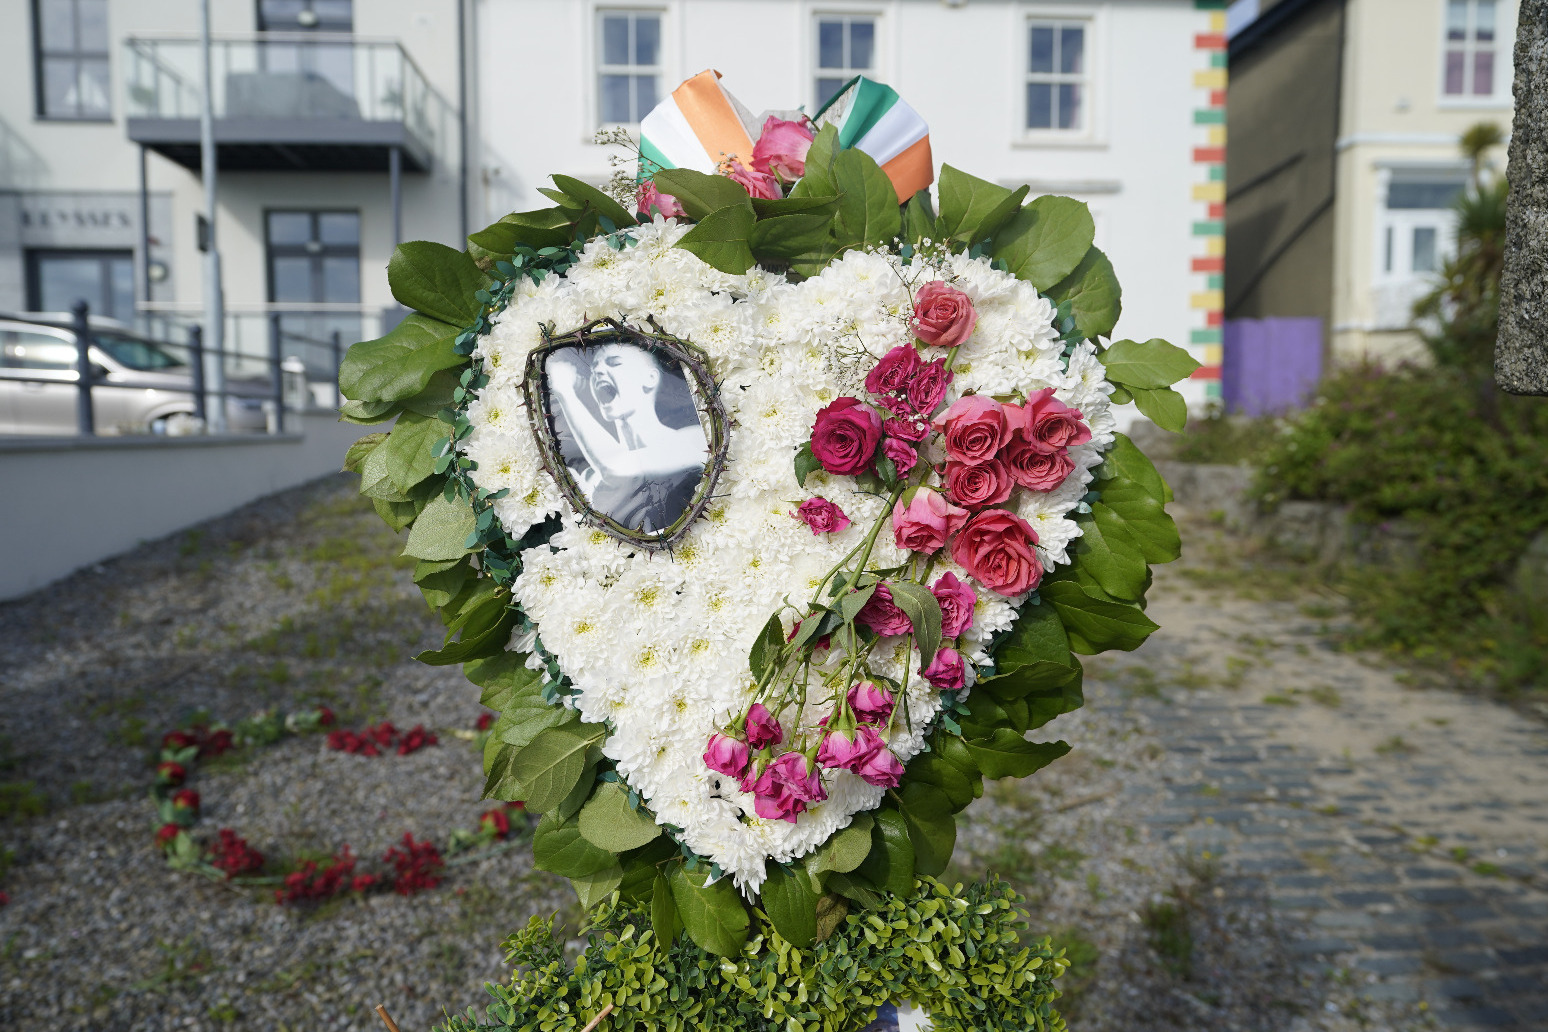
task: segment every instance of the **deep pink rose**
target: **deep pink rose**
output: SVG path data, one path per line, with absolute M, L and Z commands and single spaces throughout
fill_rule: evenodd
M 814 534 L 839 532 L 850 526 L 851 522 L 839 506 L 820 496 L 816 496 L 802 503 L 798 508 L 796 516 L 806 524 Z
M 756 703 L 750 708 L 746 722 L 746 732 L 748 745 L 755 750 L 770 747 L 782 741 L 784 736 L 782 727 L 762 703 Z
M 783 197 L 778 180 L 771 175 L 751 169 L 732 158 L 723 168 L 722 174 L 743 187 L 751 197 L 765 199 L 779 199 Z
M 1048 450 L 1036 441 L 1029 441 L 1018 432 L 1011 440 L 1001 454 L 1010 476 L 1017 484 L 1034 491 L 1049 491 L 1059 486 L 1074 469 L 1074 464 L 1064 448 Z
M 894 699 L 890 692 L 869 681 L 863 681 L 852 686 L 847 695 L 847 700 L 852 713 L 862 722 L 883 723 L 889 718 L 894 706 Z
M 909 403 L 920 415 L 927 417 L 932 415 L 944 399 L 947 388 L 954 379 L 954 373 L 947 368 L 945 359 L 941 358 L 920 367 L 908 387 L 907 395 Z
M 934 418 L 933 425 L 942 431 L 948 459 L 971 464 L 986 462 L 995 456 L 1008 436 L 1009 428 L 1003 405 L 989 396 L 975 394 L 961 397 L 944 412 Z
M 1087 443 L 1091 438 L 1091 431 L 1082 421 L 1082 413 L 1053 397 L 1054 388 L 1046 388 L 1033 395 L 1021 409 L 1022 434 L 1027 440 L 1041 445 L 1048 450 L 1071 447 Z
M 1000 504 L 1009 498 L 1014 485 L 1005 464 L 1000 459 L 992 459 L 979 464 L 970 464 L 952 461 L 946 463 L 944 472 L 945 490 L 951 501 L 972 510 Z
M 660 192 L 651 179 L 641 184 L 637 192 L 636 202 L 637 210 L 640 214 L 649 217 L 653 209 L 668 218 L 685 216 L 685 211 L 674 196 Z
M 920 487 L 906 505 L 901 498 L 893 509 L 892 519 L 895 541 L 898 547 L 912 551 L 929 553 L 943 547 L 952 534 L 965 522 L 969 512 L 952 504 L 940 493 L 928 487 Z
M 857 772 L 861 778 L 871 785 L 888 788 L 894 788 L 898 786 L 904 773 L 904 766 L 895 754 L 888 749 L 882 747 L 872 754 Z
M 970 629 L 978 596 L 971 586 L 957 578 L 954 573 L 946 572 L 932 585 L 932 592 L 940 605 L 942 613 L 942 635 L 949 638 L 956 637 Z
M 754 812 L 761 818 L 785 820 L 794 824 L 798 814 L 805 811 L 809 803 L 818 802 L 826 798 L 826 792 L 821 782 L 818 768 L 808 763 L 807 757 L 803 753 L 789 752 L 778 757 L 764 769 L 751 788 L 755 796 Z
M 750 759 L 750 752 L 746 742 L 721 734 L 714 734 L 710 738 L 703 756 L 704 762 L 709 769 L 727 776 L 740 779 L 747 771 Z
M 857 622 L 864 624 L 883 637 L 907 634 L 913 630 L 909 617 L 894 602 L 890 588 L 884 583 L 878 583 L 874 592 L 856 616 Z
M 976 311 L 967 295 L 941 281 L 934 281 L 920 288 L 915 298 L 913 321 L 913 328 L 917 338 L 928 345 L 951 348 L 962 344 L 972 332 L 978 318 Z
M 883 395 L 904 391 L 921 364 L 917 350 L 911 345 L 902 345 L 892 349 L 880 359 L 866 377 L 864 386 L 872 394 Z
M 771 116 L 766 119 L 752 153 L 753 168 L 760 173 L 773 176 L 788 183 L 793 182 L 804 175 L 806 155 L 815 136 L 804 121 L 790 121 Z
M 899 477 L 906 477 L 916 464 L 918 460 L 918 454 L 914 447 L 904 441 L 889 437 L 884 440 L 882 446 L 882 453 L 893 462 Z
M 954 648 L 943 648 L 938 649 L 929 666 L 921 672 L 925 679 L 939 690 L 960 690 L 965 685 L 965 667 L 963 657 Z
M 881 438 L 882 419 L 875 409 L 853 397 L 841 397 L 817 412 L 813 430 L 812 449 L 815 457 L 828 472 L 840 475 L 854 475 L 864 472 L 871 466 L 874 454 Z
M 869 727 L 859 727 L 850 732 L 836 730 L 824 735 L 817 756 L 818 763 L 827 767 L 850 770 L 857 773 L 877 750 L 885 748 L 885 744 L 875 730 Z
M 986 587 L 1005 596 L 1018 596 L 1037 587 L 1043 574 L 1043 568 L 1035 549 L 1037 535 L 1027 522 L 1007 510 L 987 509 L 972 517 L 953 539 L 951 553 L 955 562 Z
M 887 418 L 884 424 L 884 431 L 887 436 L 910 442 L 918 442 L 924 439 L 929 433 L 929 425 L 927 421 L 916 418 L 900 417 Z

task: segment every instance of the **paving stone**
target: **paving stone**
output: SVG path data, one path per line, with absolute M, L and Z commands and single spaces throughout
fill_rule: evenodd
M 1384 982 L 1365 987 L 1361 991 L 1361 996 L 1365 999 L 1376 1002 L 1412 1003 L 1421 999 L 1417 986 L 1407 982 Z
M 1459 976 L 1425 981 L 1424 987 L 1435 994 L 1457 1000 L 1472 1000 L 1484 998 L 1485 992 L 1482 986 L 1472 978 Z
M 1308 910 L 1324 908 L 1328 905 L 1327 900 L 1321 896 L 1315 895 L 1297 895 L 1293 896 L 1274 896 L 1270 898 L 1270 904 L 1274 909 L 1289 910 Z
M 1291 952 L 1302 955 L 1309 955 L 1314 954 L 1321 955 L 1348 952 L 1354 948 L 1350 943 L 1344 940 L 1335 938 L 1310 938 L 1290 943 Z
M 1461 904 L 1474 902 L 1475 896 L 1468 890 L 1454 886 L 1445 887 L 1411 888 L 1406 893 L 1410 899 L 1423 904 Z
M 1496 968 L 1498 961 L 1488 953 L 1476 951 L 1457 952 L 1443 951 L 1436 961 L 1445 968 L 1460 972 L 1475 973 Z
M 1459 923 L 1469 923 L 1495 920 L 1499 916 L 1493 908 L 1481 905 L 1447 906 L 1444 911 L 1451 921 Z
M 1365 937 L 1365 943 L 1373 949 L 1383 951 L 1415 951 L 1422 950 L 1425 946 L 1425 940 L 1418 936 L 1377 932 Z
M 1334 893 L 1334 898 L 1346 906 L 1359 907 L 1381 904 L 1392 904 L 1396 902 L 1396 897 L 1391 893 L 1379 891 L 1347 891 Z
M 1515 1017 L 1508 1012 L 1497 1007 L 1471 1007 L 1464 1009 L 1450 1009 L 1436 1013 L 1436 1017 L 1444 1026 L 1456 1028 L 1510 1028 L 1519 1027 Z
M 1332 884 L 1332 880 L 1326 876 L 1319 874 L 1289 874 L 1279 876 L 1274 879 L 1274 884 L 1281 888 L 1320 888 Z
M 1304 866 L 1299 860 L 1288 857 L 1267 857 L 1259 859 L 1246 859 L 1238 861 L 1236 865 L 1238 869 L 1251 872 L 1265 872 L 1299 870 Z
M 1456 868 L 1446 868 L 1422 866 L 1411 866 L 1404 869 L 1403 873 L 1406 878 L 1413 880 L 1442 880 L 1453 881 L 1459 876 Z
M 1359 969 L 1383 976 L 1414 974 L 1419 972 L 1425 967 L 1418 957 L 1403 956 L 1367 957 L 1360 957 L 1354 964 Z M 1417 990 L 1412 990 L 1414 996 L 1417 997 Z
M 1519 949 L 1501 949 L 1496 951 L 1499 958 L 1502 963 L 1509 966 L 1524 966 L 1548 963 L 1548 946 L 1535 946 Z

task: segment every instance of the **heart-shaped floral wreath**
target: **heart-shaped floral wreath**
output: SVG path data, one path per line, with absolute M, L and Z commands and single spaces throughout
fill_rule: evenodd
M 941 873 L 954 847 L 954 815 L 982 792 L 982 779 L 1026 776 L 1069 750 L 1064 742 L 1028 742 L 1026 734 L 1082 704 L 1080 654 L 1137 647 L 1155 627 L 1143 611 L 1150 564 L 1179 555 L 1166 484 L 1115 425 L 1111 405 L 1132 399 L 1159 424 L 1180 427 L 1182 400 L 1168 388 L 1195 364 L 1164 341 L 1102 343 L 1117 318 L 1120 291 L 1083 203 L 1011 191 L 944 166 L 935 213 L 927 190 L 900 205 L 890 173 L 821 116 L 816 124 L 770 119 L 748 166 L 728 157 L 715 175 L 643 160 L 635 214 L 595 187 L 556 174 L 550 209 L 513 214 L 472 237 L 467 252 L 421 241 L 400 246 L 388 269 L 393 295 L 415 312 L 387 337 L 353 346 L 340 373 L 348 420 L 397 424 L 352 446 L 347 465 L 418 562 L 414 578 L 448 627 L 446 645 L 421 660 L 460 664 L 500 716 L 485 752 L 488 794 L 545 814 L 533 838 L 537 865 L 570 878 L 587 906 L 614 894 L 650 908 L 659 935 L 683 929 L 706 951 L 736 954 L 757 914 L 799 947 L 832 930 L 835 913 L 915 889 L 915 876 Z

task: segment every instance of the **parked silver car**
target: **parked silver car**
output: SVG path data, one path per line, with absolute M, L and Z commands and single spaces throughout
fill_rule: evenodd
M 187 434 L 203 430 L 195 416 L 192 374 L 184 357 L 107 320 L 91 320 L 93 343 L 89 353 L 93 371 L 92 396 L 97 434 Z M 77 432 L 77 345 L 74 332 L 65 328 L 0 318 L 0 434 L 72 435 Z M 263 380 L 228 380 L 227 389 L 235 395 L 225 399 L 228 425 L 231 432 L 261 432 L 267 429 L 269 385 Z

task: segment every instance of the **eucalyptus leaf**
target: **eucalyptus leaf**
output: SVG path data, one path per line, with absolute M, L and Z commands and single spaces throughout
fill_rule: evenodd
M 1163 430 L 1179 433 L 1185 428 L 1187 417 L 1187 406 L 1181 395 L 1171 388 L 1144 389 L 1136 387 L 1129 387 L 1139 411 Z
M 618 781 L 600 783 L 579 813 L 579 826 L 582 834 L 594 844 L 619 854 L 646 845 L 661 834 L 662 830 L 648 814 L 631 806 L 627 792 Z
M 388 285 L 394 298 L 405 306 L 433 319 L 460 326 L 473 322 L 481 314 L 482 306 L 473 295 L 488 286 L 489 278 L 465 252 L 431 241 L 411 241 L 398 245 L 389 260 L 387 270 Z
M 708 871 L 703 867 L 689 872 L 683 864 L 671 867 L 668 879 L 673 899 L 685 929 L 693 942 L 708 952 L 725 957 L 735 956 L 747 939 L 750 922 L 749 915 L 729 877 L 708 884 Z
M 1078 330 L 1085 339 L 1089 340 L 1110 335 L 1121 313 L 1121 289 L 1110 261 L 1100 249 L 1092 246 L 1069 275 L 1044 292 L 1057 305 L 1068 301 Z
M 808 949 L 814 944 L 817 932 L 816 906 L 820 897 L 812 889 L 808 878 L 782 865 L 770 862 L 767 868 L 767 875 L 760 891 L 760 900 L 762 908 L 777 932 L 798 949 Z
M 1042 585 L 1040 595 L 1044 603 L 1053 605 L 1068 632 L 1071 647 L 1081 654 L 1094 654 L 1111 649 L 1130 651 L 1138 647 L 1158 626 L 1136 606 L 1097 598 L 1073 581 L 1056 581 Z
M 1086 204 L 1066 197 L 1048 195 L 1037 198 L 1013 214 L 997 231 L 990 251 L 995 259 L 1002 261 L 1012 274 L 1046 292 L 1075 271 L 1090 250 L 1094 236 L 1094 222 Z
M 1109 380 L 1134 388 L 1163 388 L 1188 378 L 1200 365 L 1186 350 L 1161 339 L 1152 339 L 1142 343 L 1131 340 L 1121 340 L 1113 343 L 1100 355 Z
M 447 560 L 460 558 L 471 550 L 466 547 L 466 540 L 475 528 L 475 516 L 470 505 L 461 499 L 448 501 L 440 494 L 431 499 L 414 523 L 403 552 L 407 556 L 425 560 Z

